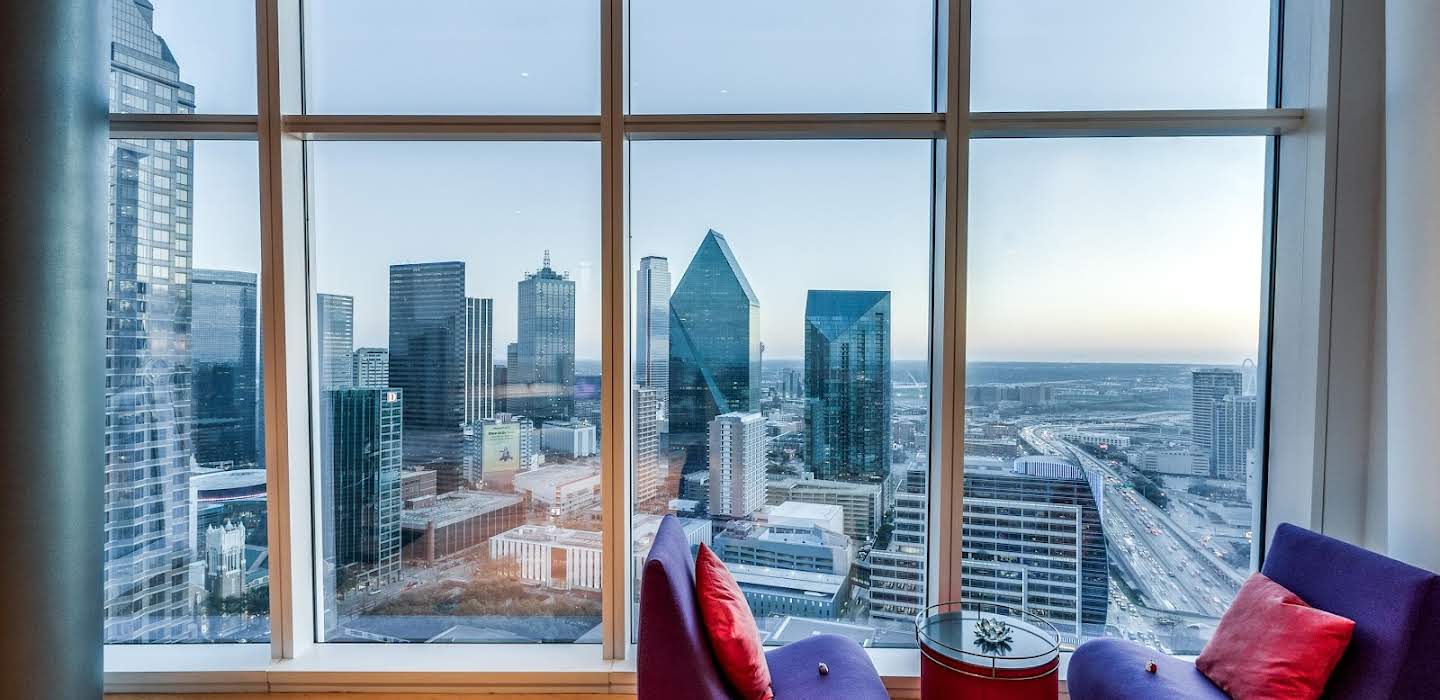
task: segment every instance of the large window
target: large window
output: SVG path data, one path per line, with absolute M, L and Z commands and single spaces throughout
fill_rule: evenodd
M 632 438 L 633 531 L 635 558 L 642 561 L 662 514 L 677 514 L 693 546 L 707 544 L 730 566 L 769 644 L 781 644 L 822 632 L 839 632 L 873 646 L 913 645 L 912 619 L 924 606 L 926 476 L 929 471 L 929 299 L 931 142 L 925 141 L 638 142 L 631 149 L 630 207 L 635 351 Z
M 914 617 L 930 604 L 965 598 L 1021 608 L 1055 623 L 1068 643 L 1115 635 L 1173 653 L 1195 653 L 1262 554 L 1270 359 L 1278 146 L 1302 116 L 1274 108 L 1277 8 L 1266 0 L 1183 3 L 1112 0 L 690 2 L 630 1 L 113 0 L 107 371 L 106 638 L 112 642 L 266 642 L 277 659 L 313 655 L 368 670 L 375 659 L 469 659 L 530 669 L 622 659 L 633 653 L 640 573 L 660 520 L 675 514 L 692 545 L 713 547 L 739 581 L 768 645 L 831 631 L 911 659 Z M 503 644 L 477 652 L 441 643 Z
M 972 144 L 964 482 L 964 589 L 967 597 L 1023 608 L 1048 619 L 1070 642 L 1103 635 L 1121 636 L 1169 652 L 1198 654 L 1251 568 L 1262 464 L 1256 360 L 1260 348 L 1265 142 L 1256 138 L 1139 138 L 978 141 Z
M 324 592 L 319 637 L 330 642 L 565 642 L 598 640 L 602 550 L 600 536 L 598 241 L 598 146 L 584 143 L 315 143 L 310 153 L 314 310 L 316 453 Z

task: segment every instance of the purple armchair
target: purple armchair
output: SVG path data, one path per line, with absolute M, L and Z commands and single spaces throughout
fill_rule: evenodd
M 681 525 L 674 516 L 666 516 L 658 530 L 642 574 L 638 637 L 638 698 L 642 700 L 681 698 L 700 700 L 730 700 L 733 696 L 711 652 L 696 599 L 693 558 Z M 816 700 L 841 697 L 851 700 L 885 699 L 889 697 L 865 650 L 849 639 L 834 635 L 818 635 L 766 652 L 776 700 Z M 821 676 L 817 666 L 825 662 L 830 672 Z
M 1324 697 L 1339 700 L 1363 700 L 1440 698 L 1440 677 L 1433 665 L 1440 656 L 1440 576 L 1334 539 L 1287 524 L 1280 525 L 1261 572 L 1313 606 L 1356 621 L 1350 645 L 1327 684 Z M 1106 700 L 1196 698 L 1223 700 L 1227 697 L 1188 662 L 1158 655 L 1139 645 L 1116 639 L 1099 639 L 1080 646 L 1069 663 L 1067 685 L 1071 700 Z M 1155 674 L 1145 672 L 1145 660 L 1155 660 L 1159 667 Z

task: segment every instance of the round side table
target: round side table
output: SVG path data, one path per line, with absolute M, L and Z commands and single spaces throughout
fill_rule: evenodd
M 916 619 L 916 635 L 921 655 L 921 700 L 953 698 L 969 700 L 1058 700 L 1059 635 L 1055 628 L 1042 618 L 1022 610 L 997 604 L 965 601 L 958 603 L 943 603 L 926 608 Z

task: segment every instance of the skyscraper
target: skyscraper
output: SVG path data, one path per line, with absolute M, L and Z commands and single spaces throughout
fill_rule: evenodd
M 1246 481 L 1251 471 L 1255 448 L 1258 404 L 1256 396 L 1226 395 L 1213 406 L 1213 432 L 1215 476 L 1219 478 Z
M 967 457 L 964 469 L 964 500 L 965 536 L 962 542 L 962 569 L 968 598 L 1025 609 L 1045 618 L 1059 630 L 1067 642 L 1076 642 L 1080 636 L 1103 636 L 1108 612 L 1108 558 L 1101 516 L 1102 478 L 1055 456 L 1028 456 L 1009 462 L 996 458 Z
M 1215 434 L 1215 407 L 1226 396 L 1242 394 L 1243 376 L 1241 372 L 1233 369 L 1214 368 L 1192 370 L 1191 377 L 1192 436 L 1196 449 L 1195 473 L 1201 476 L 1217 476 Z
M 870 571 L 870 598 L 872 619 L 898 625 L 912 625 L 915 618 L 926 606 L 925 586 L 927 561 L 928 465 L 909 465 L 896 490 L 893 529 L 888 545 L 883 549 L 872 550 L 867 560 Z
M 766 503 L 766 469 L 764 443 L 764 416 L 759 413 L 730 412 L 713 418 L 709 428 L 709 514 L 723 518 L 746 518 Z
M 760 359 L 759 302 L 723 235 L 709 229 L 670 299 L 669 376 L 668 414 L 670 422 L 670 445 L 686 451 L 684 473 L 707 469 L 706 444 L 710 422 L 718 415 L 735 411 L 748 412 L 759 410 Z
M 808 291 L 804 329 L 804 379 L 809 463 L 818 478 L 879 483 L 889 477 L 891 465 L 890 425 L 892 408 L 890 292 L 880 291 L 812 290 Z
M 169 139 L 118 139 L 109 141 L 110 210 L 108 220 L 106 371 L 104 634 L 108 642 L 187 640 L 198 638 L 190 579 L 194 554 L 189 547 L 189 479 L 193 440 L 190 332 L 192 309 L 189 274 L 192 251 L 192 141 Z M 134 113 L 187 113 L 195 110 L 194 87 L 179 80 L 180 69 L 164 40 L 153 31 L 153 7 L 146 0 L 112 0 L 110 111 Z
M 401 564 L 401 542 L 400 523 L 404 393 L 399 389 L 353 388 L 322 392 L 322 488 L 325 546 L 324 556 L 336 571 L 346 571 L 350 580 L 374 577 L 384 581 L 398 576 Z
M 404 390 L 404 460 L 407 466 L 423 466 L 437 470 L 438 489 L 443 493 L 459 488 L 462 478 L 462 425 L 465 414 L 465 263 L 445 262 L 391 265 L 389 285 L 389 362 L 390 385 Z
M 262 434 L 259 427 L 260 401 L 257 336 L 257 277 L 255 273 L 220 270 L 194 269 L 191 276 L 191 292 L 193 319 L 191 324 L 192 386 L 195 412 L 193 445 L 196 462 L 202 465 L 228 462 L 232 467 L 258 465 Z
M 319 379 L 321 391 L 352 386 L 353 380 L 352 360 L 353 346 L 353 297 L 344 295 L 317 294 L 317 319 Z
M 635 339 L 635 383 L 641 386 L 655 388 L 663 411 L 663 402 L 668 396 L 669 358 L 669 325 L 668 312 L 671 283 L 667 257 L 648 256 L 641 259 L 636 278 Z
M 636 386 L 633 390 L 632 408 L 633 412 L 633 432 L 632 453 L 633 475 L 633 495 L 635 503 L 642 503 L 651 500 L 660 494 L 659 432 L 658 428 L 659 408 L 657 397 L 659 393 L 656 387 Z
M 354 386 L 360 388 L 384 388 L 389 386 L 389 353 L 387 349 L 362 347 L 355 350 L 353 357 L 354 379 Z
M 495 385 L 493 358 L 493 300 L 486 298 L 466 298 L 465 345 L 464 355 L 465 365 L 465 410 L 464 423 L 469 423 L 491 417 L 495 414 Z
M 575 375 L 575 283 L 551 267 L 549 254 L 546 250 L 542 266 L 536 272 L 527 274 L 518 284 L 516 361 L 508 367 L 509 394 L 507 398 L 507 409 L 537 421 L 573 418 Z

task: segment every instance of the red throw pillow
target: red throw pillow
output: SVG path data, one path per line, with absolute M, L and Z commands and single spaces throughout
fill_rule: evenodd
M 746 600 L 734 578 L 716 554 L 701 543 L 695 569 L 696 587 L 700 613 L 718 663 L 724 675 L 743 700 L 770 700 L 773 696 L 770 676 L 757 626 Z
M 1223 616 L 1211 640 L 1196 661 L 1197 669 L 1235 700 L 1306 700 L 1320 697 L 1327 681 L 1346 649 L 1355 626 L 1352 620 L 1312 607 L 1286 588 L 1257 572 L 1245 582 L 1232 605 Z

